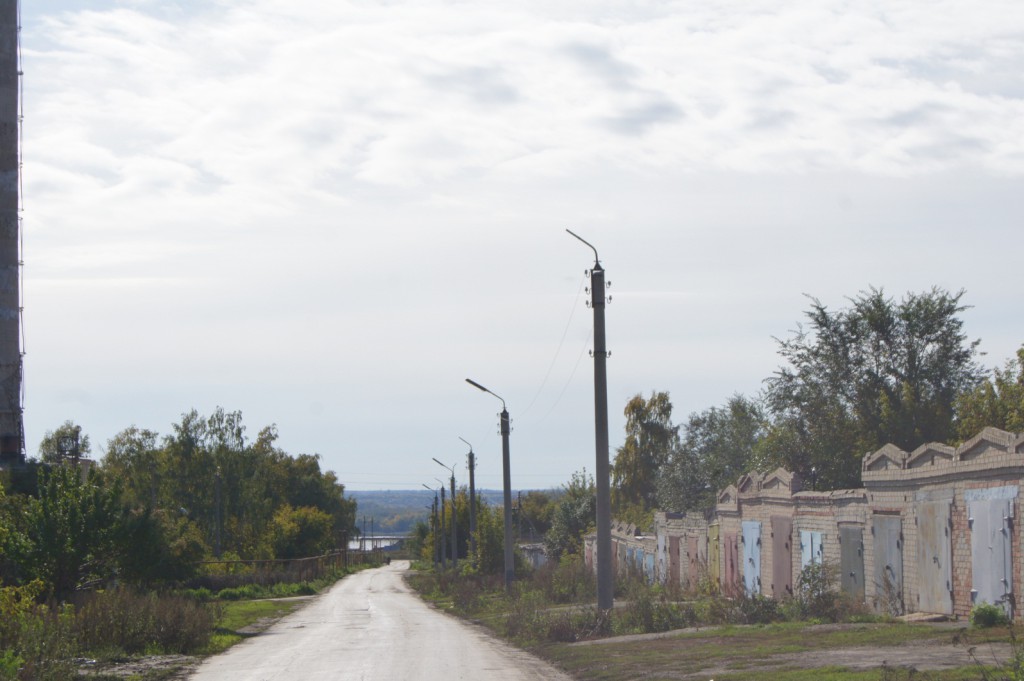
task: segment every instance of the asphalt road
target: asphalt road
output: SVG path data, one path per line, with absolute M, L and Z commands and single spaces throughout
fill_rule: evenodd
M 352 574 L 302 608 L 276 623 L 273 627 L 217 656 L 211 657 L 190 677 L 191 681 L 311 681 L 343 679 L 406 681 L 453 681 L 461 679 L 511 681 L 571 681 L 569 677 L 536 658 L 493 638 L 479 628 L 429 608 L 405 584 L 401 573 L 409 568 L 406 561 L 395 561 L 389 566 Z

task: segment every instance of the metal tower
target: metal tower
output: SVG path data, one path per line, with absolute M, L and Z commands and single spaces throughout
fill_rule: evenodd
M 20 183 L 20 31 L 19 0 L 0 0 L 0 464 L 23 463 L 25 458 L 22 411 L 21 280 Z

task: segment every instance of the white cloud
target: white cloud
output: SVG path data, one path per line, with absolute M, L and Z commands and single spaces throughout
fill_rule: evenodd
M 1024 281 L 1007 266 L 963 265 L 978 248 L 1011 254 L 1019 245 L 1020 179 L 1024 166 L 1024 9 L 1017 2 L 893 2 L 539 3 L 223 1 L 212 3 L 112 2 L 58 12 L 34 5 L 24 7 L 26 259 L 30 448 L 52 424 L 78 417 L 98 443 L 134 421 L 158 430 L 191 406 L 240 408 L 254 424 L 278 421 L 286 448 L 324 452 L 343 477 L 363 474 L 354 454 L 439 448 L 495 407 L 460 385 L 465 375 L 496 384 L 519 409 L 532 400 L 549 368 L 590 253 L 561 230 L 570 226 L 597 243 L 617 289 L 609 317 L 615 395 L 670 388 L 680 416 L 756 387 L 773 368 L 771 335 L 784 335 L 801 314 L 804 291 L 836 303 L 873 283 L 892 291 L 966 287 L 977 306 L 1008 306 Z M 589 365 L 577 365 L 579 339 L 560 350 L 551 378 L 517 432 L 521 466 L 555 485 L 588 461 Z M 997 315 L 977 316 L 1001 361 L 1018 342 Z M 569 338 L 586 339 L 587 311 L 577 310 Z

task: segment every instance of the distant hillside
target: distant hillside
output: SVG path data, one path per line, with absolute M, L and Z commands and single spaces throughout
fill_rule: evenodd
M 405 534 L 411 531 L 417 522 L 428 518 L 434 494 L 426 489 L 416 490 L 359 491 L 346 489 L 345 494 L 347 498 L 355 499 L 357 503 L 357 524 L 361 528 L 365 516 L 367 534 L 370 530 L 370 519 L 373 518 L 373 530 L 375 534 Z M 480 498 L 486 504 L 499 506 L 503 504 L 503 494 L 501 490 L 476 490 Z M 518 492 L 513 490 L 513 504 Z

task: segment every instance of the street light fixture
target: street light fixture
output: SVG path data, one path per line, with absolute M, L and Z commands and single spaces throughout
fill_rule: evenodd
M 480 390 L 490 394 L 500 400 L 503 406 L 500 416 L 500 431 L 502 439 L 504 516 L 504 581 L 506 589 L 510 591 L 514 576 L 514 562 L 512 542 L 512 510 L 510 472 L 510 461 L 509 444 L 510 424 L 509 415 L 503 398 L 480 384 L 466 377 L 466 382 Z
M 568 233 L 589 247 L 594 253 L 595 263 L 590 272 L 591 307 L 593 311 L 594 339 L 595 436 L 596 461 L 595 468 L 596 497 L 597 565 L 597 598 L 599 610 L 608 611 L 613 607 L 614 587 L 614 576 L 612 570 L 609 452 L 606 363 L 607 357 L 605 330 L 605 272 L 600 263 L 596 248 L 567 228 Z
M 469 510 L 470 533 L 470 553 L 475 566 L 476 562 L 477 542 L 476 535 L 477 530 L 476 519 L 476 506 L 475 483 L 474 472 L 475 474 L 475 457 L 472 444 L 460 436 L 459 439 L 470 447 L 468 455 L 469 481 Z
M 455 478 L 454 471 L 454 467 L 447 466 L 436 458 L 431 457 L 436 463 L 450 471 L 451 499 L 452 506 L 451 521 L 452 560 L 453 569 L 457 568 L 458 547 L 457 538 L 456 505 Z

